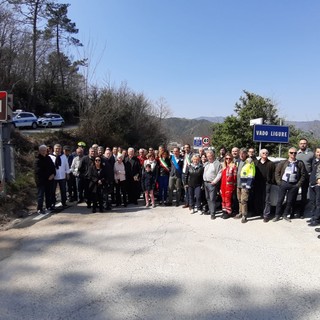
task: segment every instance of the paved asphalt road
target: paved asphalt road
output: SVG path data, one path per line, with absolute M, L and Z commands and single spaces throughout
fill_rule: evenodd
M 245 225 L 234 219 L 225 220 L 218 218 L 212 222 L 208 216 L 190 215 L 188 209 L 172 207 L 159 207 L 147 209 L 140 206 L 130 206 L 126 209 L 115 209 L 107 213 L 88 214 L 88 210 L 83 205 L 71 207 L 57 214 L 48 216 L 40 220 L 33 220 L 36 216 L 31 217 L 15 228 L 0 232 L 0 320 L 29 319 L 216 319 L 320 319 L 320 277 L 319 273 L 320 259 L 320 242 L 314 229 L 307 226 L 305 220 L 294 220 L 291 224 L 285 221 L 264 223 L 258 219 L 252 219 Z
M 39 127 L 36 129 L 24 129 L 26 128 L 18 129 L 21 134 L 28 136 L 31 136 L 35 134 L 44 133 L 51 133 L 57 131 L 62 131 L 60 130 L 66 131 L 75 129 L 79 126 L 75 125 L 66 125 L 62 127 L 50 127 L 52 128 Z

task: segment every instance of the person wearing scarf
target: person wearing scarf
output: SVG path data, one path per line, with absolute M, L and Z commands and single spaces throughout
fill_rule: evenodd
M 176 146 L 173 150 L 173 154 L 170 159 L 171 161 L 171 166 L 169 180 L 169 197 L 168 202 L 165 204 L 171 207 L 173 198 L 173 192 L 175 188 L 176 190 L 176 202 L 175 204 L 178 208 L 181 196 L 182 179 L 182 175 L 183 159 L 180 154 L 180 148 Z
M 274 217 L 273 222 L 276 222 L 280 220 L 282 210 L 283 202 L 286 196 L 286 204 L 282 216 L 283 220 L 291 222 L 291 219 L 287 216 L 290 214 L 295 203 L 299 188 L 301 187 L 304 182 L 307 172 L 303 161 L 296 159 L 297 153 L 297 148 L 291 147 L 288 152 L 288 159 L 280 162 L 277 166 L 275 172 L 275 178 L 276 182 L 279 187 L 279 193 L 276 208 L 275 219 Z
M 167 201 L 168 187 L 169 181 L 169 177 L 171 166 L 170 158 L 169 158 L 167 149 L 166 151 L 165 149 L 161 154 L 161 158 L 160 156 L 159 160 L 158 180 L 159 188 L 158 200 L 160 205 L 163 204 L 165 205 Z
M 54 207 L 56 203 L 56 193 L 57 185 L 59 185 L 61 202 L 63 207 L 67 207 L 66 200 L 67 202 L 66 182 L 69 177 L 70 170 L 67 157 L 63 154 L 60 152 L 62 152 L 62 148 L 60 144 L 55 144 L 54 146 L 54 150 L 53 154 L 49 155 L 51 159 L 55 166 L 56 172 L 56 174 L 54 178 L 54 184 L 52 192 L 52 205 L 54 209 Z

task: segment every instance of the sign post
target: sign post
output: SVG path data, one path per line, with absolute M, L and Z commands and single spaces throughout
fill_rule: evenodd
M 4 159 L 3 146 L 3 142 L 2 125 L 2 121 L 0 121 L 0 196 L 5 195 L 5 176 Z
M 204 136 L 203 138 L 202 136 L 202 143 L 203 147 L 209 147 L 210 145 L 210 138 L 208 136 Z
M 198 149 L 202 147 L 202 137 L 194 137 L 194 141 L 193 146 L 194 149 Z
M 0 91 L 0 195 L 5 194 L 5 174 L 4 169 L 5 171 L 4 164 L 3 141 L 2 122 L 7 121 L 7 92 L 5 91 Z
M 0 91 L 0 121 L 7 121 L 7 98 L 8 96 L 6 91 Z

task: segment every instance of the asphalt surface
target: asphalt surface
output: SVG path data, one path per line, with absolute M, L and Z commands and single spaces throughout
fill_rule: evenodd
M 314 228 L 308 227 L 305 220 L 293 220 L 291 224 L 285 221 L 264 223 L 260 219 L 252 218 L 246 225 L 235 219 L 224 220 L 220 218 L 211 221 L 209 216 L 191 215 L 187 209 L 172 207 L 145 208 L 141 206 L 114 209 L 110 212 L 90 214 L 88 209 L 83 205 L 70 207 L 56 214 L 47 216 L 41 219 L 35 215 L 14 224 L 14 228 L 0 232 L 0 320 L 27 319 L 298 319 L 320 319 L 319 288 L 320 243 Z

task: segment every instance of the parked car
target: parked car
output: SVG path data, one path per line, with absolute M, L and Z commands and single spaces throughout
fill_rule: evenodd
M 37 128 L 37 123 L 38 119 L 35 115 L 34 113 L 22 111 L 23 110 L 18 110 L 14 112 L 13 111 L 12 122 L 16 128 L 20 128 L 25 127 L 29 127 L 34 129 Z
M 42 127 L 51 127 L 56 126 L 60 127 L 64 125 L 65 124 L 64 120 L 61 116 L 61 115 L 54 113 L 46 113 L 39 117 L 37 124 Z

